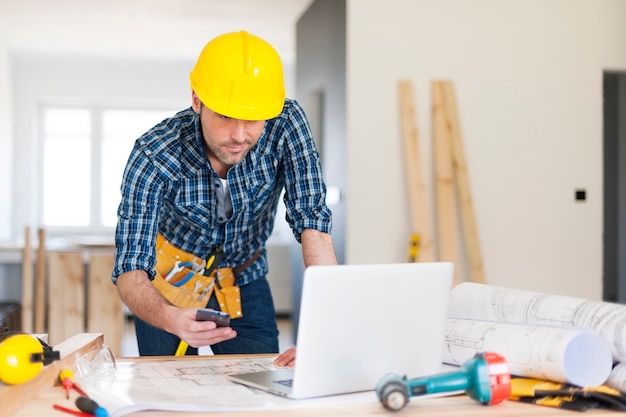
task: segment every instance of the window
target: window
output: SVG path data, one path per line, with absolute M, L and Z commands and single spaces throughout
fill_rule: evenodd
M 88 107 L 59 107 L 49 106 L 42 109 L 42 187 L 40 213 L 45 226 L 52 229 L 91 232 L 113 228 L 117 220 L 116 212 L 120 197 L 119 189 L 125 164 L 135 141 L 140 135 L 165 118 L 173 115 L 179 109 L 139 109 Z
M 91 125 L 90 114 L 87 110 L 73 109 L 51 109 L 44 114 L 44 123 L 45 139 L 43 145 L 43 221 L 46 226 L 88 226 L 90 221 L 89 216 L 90 205 L 89 196 L 91 192 L 89 179 L 89 175 L 77 175 L 90 172 L 91 134 Z

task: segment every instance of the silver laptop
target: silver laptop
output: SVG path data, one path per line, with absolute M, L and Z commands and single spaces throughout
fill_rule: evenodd
M 313 266 L 305 269 L 297 339 L 297 352 L 295 368 L 229 375 L 230 380 L 286 397 L 298 399 L 373 390 L 381 377 L 390 372 L 414 378 L 438 373 L 442 366 L 442 354 L 453 271 L 452 262 L 363 265 Z

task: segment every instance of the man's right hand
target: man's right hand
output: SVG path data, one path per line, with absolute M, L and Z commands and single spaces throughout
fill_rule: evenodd
M 231 339 L 237 336 L 236 332 L 230 327 L 217 327 L 215 323 L 210 321 L 195 321 L 197 308 L 180 308 L 167 301 L 158 291 L 149 279 L 146 271 L 135 270 L 121 274 L 117 279 L 117 288 L 122 300 L 134 315 L 153 326 L 174 334 L 179 337 L 192 347 L 197 347 L 209 345 Z
M 192 347 L 198 347 L 216 344 L 233 338 L 237 336 L 237 332 L 230 327 L 217 327 L 216 323 L 212 321 L 196 321 L 197 308 L 181 308 L 174 314 L 173 324 L 174 328 L 168 329 L 168 331 L 175 334 Z

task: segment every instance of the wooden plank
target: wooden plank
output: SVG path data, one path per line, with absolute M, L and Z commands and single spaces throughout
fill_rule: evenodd
M 35 293 L 34 314 L 34 329 L 35 333 L 45 333 L 45 324 L 47 307 L 46 302 L 46 268 L 45 229 L 39 227 L 38 232 L 37 270 L 36 270 Z
M 465 244 L 467 248 L 473 282 L 481 283 L 485 283 L 485 278 L 476 222 L 463 144 L 459 119 L 458 115 L 455 91 L 452 82 L 446 81 L 441 83 L 446 112 L 450 126 L 450 141 L 453 161 L 453 165 L 457 187 L 457 194 L 460 207 Z
M 60 354 L 60 360 L 52 362 L 51 364 L 44 367 L 35 378 L 25 383 L 17 385 L 7 385 L 0 383 L 0 416 L 10 416 L 37 398 L 44 392 L 48 390 L 58 383 L 58 375 L 63 368 L 69 368 L 76 371 L 76 360 L 77 356 L 101 349 L 103 345 L 103 338 L 101 334 L 87 334 L 83 333 L 74 336 L 56 346 L 53 346 L 54 350 L 58 350 Z M 60 400 L 65 398 L 61 396 Z
M 21 329 L 11 329 L 14 330 L 21 330 L 28 333 L 33 333 L 34 315 L 34 275 L 33 254 L 31 238 L 31 228 L 26 225 L 24 232 L 24 244 L 22 262 L 22 278 L 21 323 Z
M 72 335 L 84 332 L 85 309 L 84 272 L 84 265 L 82 253 L 78 252 L 50 252 L 48 256 L 49 274 L 49 321 L 48 325 L 50 341 L 54 344 L 66 339 Z
M 437 216 L 437 229 L 439 256 L 439 261 L 448 261 L 458 265 L 457 247 L 455 198 L 454 193 L 454 182 L 450 141 L 450 126 L 445 109 L 443 91 L 439 82 L 432 82 L 432 108 L 434 143 L 435 169 L 435 181 Z M 454 285 L 458 284 L 458 277 L 457 268 L 455 268 L 454 277 Z
M 105 343 L 108 345 L 115 357 L 119 357 L 121 352 L 124 318 L 121 301 L 117 291 L 116 286 L 112 283 L 111 278 L 114 262 L 114 257 L 113 253 L 93 253 L 90 257 L 88 272 L 87 321 L 87 331 L 91 333 L 96 332 L 103 333 L 105 338 Z
M 419 138 L 415 114 L 414 94 L 411 81 L 401 79 L 398 83 L 398 89 L 403 139 L 405 172 L 410 206 L 412 235 L 416 237 L 417 241 L 416 256 L 413 255 L 413 248 L 409 247 L 409 261 L 434 261 L 434 250 L 432 229 L 429 217 L 428 200 L 425 182 L 423 177 L 421 159 L 419 147 Z

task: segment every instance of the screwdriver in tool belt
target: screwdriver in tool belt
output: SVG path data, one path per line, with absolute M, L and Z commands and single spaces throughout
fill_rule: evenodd
M 215 249 L 209 256 L 206 262 L 204 273 L 205 276 L 209 276 L 214 269 L 217 268 L 223 257 L 223 254 L 220 249 Z M 174 356 L 185 356 L 188 348 L 188 343 L 181 339 Z M 217 282 L 217 274 L 214 281 Z M 201 296 L 204 297 L 204 294 Z

